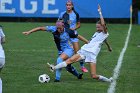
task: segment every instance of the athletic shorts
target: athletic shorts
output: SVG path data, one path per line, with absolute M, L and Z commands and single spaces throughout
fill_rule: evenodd
M 5 58 L 0 58 L 0 68 L 2 68 L 4 66 L 5 62 Z
M 77 38 L 78 36 L 78 32 L 76 31 L 69 31 L 71 32 L 75 32 L 73 34 L 77 37 L 74 38 L 69 37 L 71 38 L 70 39 L 71 43 L 76 42 L 78 42 L 80 40 Z
M 74 50 L 72 49 L 66 49 L 62 52 L 65 53 L 68 57 L 72 57 L 74 53 Z
M 94 53 L 87 51 L 86 51 L 82 49 L 80 49 L 77 53 L 80 55 L 83 60 L 84 58 L 86 63 L 87 62 L 96 63 L 97 54 L 96 56 Z
M 80 40 L 77 38 L 70 38 L 70 42 L 72 43 L 77 42 Z

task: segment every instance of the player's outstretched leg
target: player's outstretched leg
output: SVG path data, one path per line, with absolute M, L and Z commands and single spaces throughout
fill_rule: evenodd
M 91 77 L 94 79 L 106 82 L 112 82 L 112 78 L 108 78 L 101 75 L 97 75 L 96 72 L 96 63 L 92 63 L 91 61 L 90 65 L 91 73 Z
M 55 79 L 54 82 L 60 82 L 61 74 L 61 70 L 63 69 L 59 68 L 61 69 L 56 69 L 55 75 Z M 62 62 L 63 62 L 63 60 L 60 56 L 59 58 L 58 56 L 56 64 L 58 64 Z
M 112 76 L 111 78 L 104 77 L 106 76 L 98 75 L 92 75 L 92 78 L 95 79 L 100 80 L 98 81 L 108 82 L 112 82 L 113 80 Z
M 63 62 L 58 64 L 55 66 L 51 64 L 47 63 L 47 64 L 49 67 L 51 72 L 54 72 L 54 70 L 62 68 L 67 66 L 66 62 L 64 60 Z

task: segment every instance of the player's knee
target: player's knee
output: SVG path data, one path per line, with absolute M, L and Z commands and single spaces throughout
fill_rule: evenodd
M 73 60 L 74 59 L 70 58 L 66 61 L 71 62 L 73 62 Z

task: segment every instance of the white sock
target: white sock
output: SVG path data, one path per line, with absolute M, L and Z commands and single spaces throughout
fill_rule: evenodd
M 2 93 L 2 81 L 0 77 L 0 93 Z
M 112 81 L 108 78 L 101 75 L 99 75 L 99 80 L 101 81 L 110 82 Z
M 65 61 L 64 60 L 63 62 L 58 64 L 53 68 L 58 69 L 68 66 L 67 65 Z

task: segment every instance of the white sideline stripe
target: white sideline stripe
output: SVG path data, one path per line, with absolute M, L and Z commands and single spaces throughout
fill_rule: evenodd
M 117 81 L 116 83 L 116 81 L 119 76 L 120 71 L 123 60 L 124 55 L 127 48 L 130 36 L 132 27 L 132 24 L 130 24 L 129 28 L 126 39 L 125 44 L 122 50 L 118 59 L 118 61 L 116 67 L 114 68 L 113 81 L 110 85 L 108 89 L 107 93 L 115 93 L 115 89 Z

